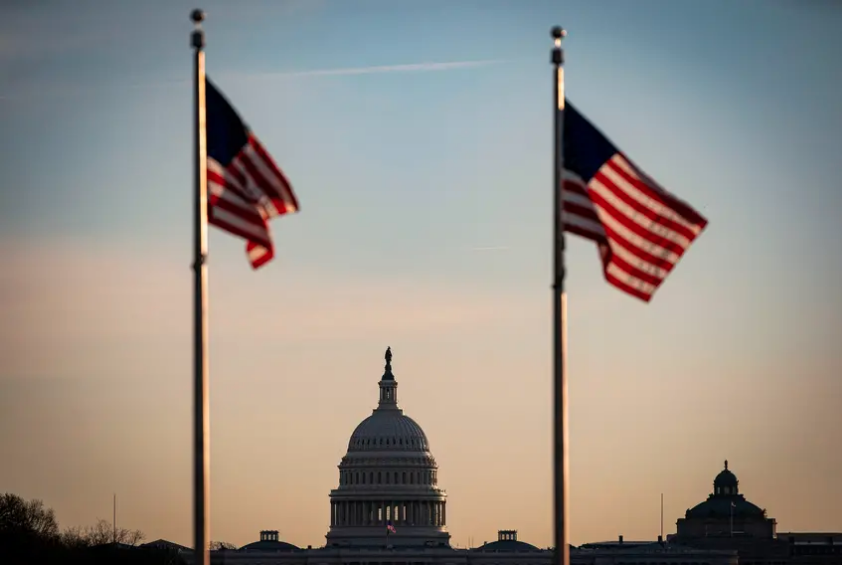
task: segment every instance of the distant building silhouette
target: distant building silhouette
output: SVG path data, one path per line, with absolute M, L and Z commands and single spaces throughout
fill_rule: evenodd
M 726 459 L 723 470 L 714 478 L 713 491 L 706 500 L 686 511 L 685 517 L 677 520 L 675 534 L 667 537 L 672 544 L 701 549 L 724 549 L 737 551 L 741 565 L 842 565 L 842 533 L 799 533 L 777 534 L 776 529 L 776 520 L 767 516 L 767 511 L 750 502 L 739 491 L 739 482 L 736 475 L 730 470 Z
M 272 565 L 553 565 L 553 552 L 518 539 L 517 530 L 499 529 L 496 541 L 487 542 L 477 548 L 459 549 L 451 547 L 447 523 L 446 493 L 438 485 L 436 464 L 425 431 L 397 406 L 397 381 L 392 371 L 390 348 L 386 353 L 386 368 L 379 382 L 379 406 L 355 428 L 346 452 L 339 465 L 339 484 L 330 493 L 330 525 L 325 546 L 301 548 L 282 540 L 278 530 L 262 530 L 259 539 L 235 551 L 212 551 L 212 564 Z M 842 565 L 837 549 L 842 548 L 842 540 L 819 534 L 790 534 L 787 542 L 775 538 L 775 521 L 739 493 L 739 482 L 727 467 L 715 478 L 713 495 L 689 511 L 677 522 L 677 534 L 657 541 L 605 541 L 570 548 L 573 565 Z M 822 553 L 826 560 L 817 562 L 806 548 L 815 548 L 828 541 L 831 553 Z M 768 553 L 765 546 L 758 549 L 752 543 L 773 543 L 776 552 Z
M 745 496 L 739 493 L 739 482 L 736 476 L 728 467 L 728 461 L 726 460 L 722 471 L 715 477 L 713 491 L 706 500 L 686 511 L 685 517 L 677 521 L 677 536 L 687 538 L 712 537 L 746 537 L 762 539 L 774 538 L 776 533 L 776 520 L 768 517 L 765 510 L 746 500 Z
M 147 543 L 141 544 L 137 547 L 152 549 L 165 550 L 181 554 L 194 551 L 191 548 L 162 539 L 158 539 Z

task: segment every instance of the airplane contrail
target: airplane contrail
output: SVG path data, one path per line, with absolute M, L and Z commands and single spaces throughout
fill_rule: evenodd
M 486 247 L 473 247 L 468 250 L 472 251 L 504 251 L 512 248 L 509 246 L 488 246 Z
M 259 73 L 260 75 L 289 77 L 304 76 L 333 76 L 401 72 L 423 72 L 482 67 L 501 63 L 505 61 L 501 59 L 494 59 L 490 60 L 476 60 L 441 62 L 434 62 L 388 65 L 313 70 L 271 73 Z
M 476 68 L 503 63 L 506 59 L 491 59 L 489 60 L 473 60 L 442 62 L 413 63 L 403 64 L 306 70 L 299 71 L 259 72 L 234 72 L 209 73 L 210 76 L 231 76 L 241 80 L 268 78 L 288 78 L 330 76 L 341 76 L 392 73 L 399 72 L 429 72 Z M 39 88 L 37 93 L 24 93 L 17 96 L 13 94 L 0 94 L 0 100 L 10 100 L 20 97 L 38 96 L 43 94 L 64 95 L 80 95 L 97 89 L 87 85 L 80 87 L 76 85 L 58 85 L 61 87 L 55 90 Z M 190 85 L 191 79 L 175 79 L 166 81 L 152 82 L 139 82 L 122 86 L 123 88 L 134 89 L 154 88 Z M 120 87 L 121 85 L 108 85 L 103 88 Z

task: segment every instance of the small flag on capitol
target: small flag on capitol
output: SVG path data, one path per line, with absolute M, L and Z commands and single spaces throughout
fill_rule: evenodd
M 606 280 L 619 289 L 646 302 L 650 300 L 684 253 L 707 225 L 707 220 L 689 205 L 665 190 L 641 170 L 566 100 L 564 109 L 563 156 L 564 160 L 563 219 L 564 231 L 595 241 L 600 251 Z
M 230 104 L 210 81 L 206 80 L 207 133 L 208 222 L 247 241 L 246 252 L 252 267 L 256 269 L 271 260 L 274 255 L 273 243 L 267 222 L 270 218 L 299 211 L 299 207 L 293 189 L 283 173 Z

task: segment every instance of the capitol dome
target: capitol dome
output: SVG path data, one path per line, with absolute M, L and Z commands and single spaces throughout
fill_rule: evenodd
M 405 451 L 415 451 L 428 452 L 428 444 L 426 436 L 422 428 L 411 418 L 405 415 L 401 411 L 375 410 L 373 414 L 361 422 L 353 432 L 348 445 L 348 452 L 361 451 L 370 451 L 395 448 Z
M 355 428 L 349 440 L 347 451 L 339 465 L 339 485 L 330 493 L 331 507 L 331 527 L 326 537 L 328 546 L 380 547 L 385 546 L 449 546 L 449 536 L 446 529 L 446 493 L 437 486 L 437 464 L 431 452 L 428 439 L 422 428 L 399 408 L 397 400 L 397 384 L 391 366 L 392 355 L 390 347 L 386 352 L 385 371 L 379 382 L 379 400 L 377 408 Z

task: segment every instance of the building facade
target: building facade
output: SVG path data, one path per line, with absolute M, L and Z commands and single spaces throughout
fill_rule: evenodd
M 728 462 L 726 459 L 723 470 L 714 478 L 713 491 L 706 500 L 686 511 L 685 517 L 678 520 L 676 525 L 678 537 L 689 539 L 711 537 L 737 537 L 759 539 L 771 539 L 776 537 L 776 520 L 767 516 L 767 511 L 748 501 L 739 491 L 739 481 L 736 476 L 728 467 Z
M 330 524 L 324 547 L 301 548 L 283 541 L 276 530 L 261 531 L 259 540 L 235 550 L 212 551 L 213 564 L 272 565 L 551 565 L 554 552 L 519 540 L 515 530 L 499 530 L 497 540 L 472 549 L 458 549 L 450 546 L 450 535 L 447 529 L 447 494 L 438 484 L 438 467 L 425 431 L 398 406 L 398 384 L 392 369 L 392 352 L 387 348 L 385 370 L 378 384 L 379 393 L 377 408 L 354 429 L 338 468 L 338 484 L 330 493 Z M 737 565 L 737 554 L 732 551 L 701 550 L 658 542 L 625 544 L 621 541 L 615 545 L 571 547 L 572 565 Z
M 687 510 L 684 517 L 677 520 L 676 534 L 667 537 L 671 544 L 703 550 L 727 550 L 737 552 L 741 565 L 842 565 L 842 533 L 778 533 L 776 520 L 768 516 L 766 510 L 748 501 L 740 491 L 739 481 L 725 460 L 724 468 L 714 479 L 712 492 L 704 501 Z
M 447 494 L 437 483 L 438 467 L 423 429 L 398 407 L 398 383 L 393 373 L 391 349 L 387 349 L 385 370 L 378 384 L 379 392 L 377 408 L 354 429 L 339 465 L 337 486 L 330 493 L 330 524 L 324 546 L 302 548 L 283 541 L 277 530 L 261 530 L 259 539 L 238 549 L 211 551 L 212 564 L 216 565 L 554 565 L 554 552 L 519 540 L 516 530 L 499 530 L 497 540 L 472 549 L 452 548 L 447 527 Z M 622 540 L 586 544 L 570 548 L 571 565 L 842 565 L 842 533 L 776 533 L 776 520 L 740 493 L 739 482 L 726 461 L 723 470 L 713 479 L 713 492 L 676 522 L 676 533 L 656 542 L 630 542 Z M 174 558 L 190 564 L 194 552 L 165 540 L 158 540 L 145 546 L 170 550 Z

